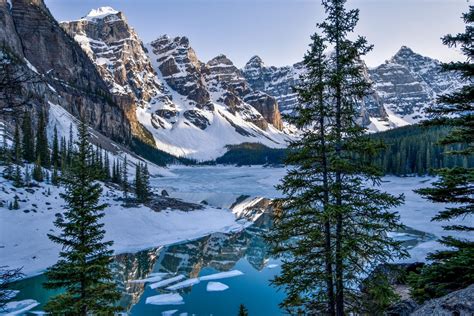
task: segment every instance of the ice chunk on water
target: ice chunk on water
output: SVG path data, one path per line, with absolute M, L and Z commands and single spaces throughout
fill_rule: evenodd
M 39 304 L 36 300 L 30 299 L 25 299 L 27 300 L 8 302 L 4 307 L 4 311 L 7 313 L 5 314 L 11 316 L 16 315 L 21 315 L 39 305 Z
M 238 276 L 245 274 L 244 273 L 238 270 L 233 270 L 231 271 L 222 272 L 204 276 L 201 276 L 199 279 L 202 281 L 212 280 L 228 278 Z
M 280 265 L 276 264 L 269 264 L 267 267 L 267 268 L 272 269 L 276 268 Z
M 146 304 L 161 305 L 177 305 L 184 304 L 184 300 L 183 300 L 182 296 L 176 293 L 171 293 L 167 294 L 163 294 L 152 296 L 146 298 Z
M 207 285 L 207 290 L 208 292 L 219 291 L 224 291 L 228 289 L 230 287 L 220 282 L 209 282 Z
M 18 290 L 6 290 L 3 295 L 5 299 L 6 300 L 10 300 L 17 296 L 18 295 L 20 291 Z
M 162 312 L 162 316 L 170 316 L 176 313 L 178 310 L 174 309 L 176 310 L 170 310 Z
M 182 276 L 184 275 L 178 275 L 178 276 L 167 279 L 154 283 L 150 284 L 150 288 L 153 289 L 159 288 L 173 283 L 181 280 L 186 277 Z
M 167 274 L 168 273 L 152 273 L 154 274 L 150 274 L 147 278 L 144 279 L 132 280 L 127 283 L 149 283 L 161 281 Z
M 172 291 L 180 289 L 194 285 L 200 282 L 199 278 L 192 278 L 187 280 L 186 280 L 173 285 L 166 288 L 168 290 L 172 290 Z

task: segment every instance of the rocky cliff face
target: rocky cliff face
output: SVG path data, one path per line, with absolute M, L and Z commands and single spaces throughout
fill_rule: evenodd
M 206 88 L 205 81 L 203 77 L 203 71 L 205 71 L 205 65 L 199 61 L 195 52 L 189 44 L 189 39 L 186 37 L 177 37 L 172 39 L 167 36 L 162 36 L 150 44 L 152 50 L 154 55 L 153 61 L 157 66 L 161 74 L 161 78 L 168 84 L 170 88 L 192 101 L 200 108 L 205 107 L 210 101 L 209 93 Z
M 402 47 L 396 55 L 385 63 L 373 69 L 365 68 L 365 74 L 373 83 L 373 88 L 369 96 L 360 102 L 360 114 L 362 124 L 374 131 L 384 130 L 417 122 L 424 118 L 423 110 L 436 101 L 437 96 L 451 90 L 461 83 L 456 75 L 440 72 L 440 63 L 436 60 L 417 54 L 407 47 Z M 298 104 L 297 96 L 293 91 L 292 87 L 298 84 L 300 75 L 304 72 L 303 64 L 299 63 L 291 66 L 281 67 L 267 67 L 258 56 L 253 56 L 245 66 L 242 71 L 250 86 L 254 89 L 263 91 L 276 98 L 282 113 L 291 114 Z
M 414 53 L 410 48 L 403 46 L 394 56 L 384 64 L 369 71 L 370 76 L 374 83 L 374 87 L 382 100 L 386 108 L 411 123 L 418 121 L 424 117 L 423 110 L 427 107 L 435 103 L 438 95 L 445 93 L 456 87 L 460 82 L 458 77 L 450 73 L 441 72 L 440 63 L 439 61 Z
M 285 114 L 289 114 L 292 113 L 298 101 L 297 95 L 292 88 L 299 82 L 299 78 L 303 71 L 304 71 L 302 63 L 298 63 L 291 66 L 282 67 L 266 66 L 259 56 L 253 56 L 242 70 L 243 74 L 252 88 L 255 90 L 262 91 L 276 98 L 281 112 Z
M 167 104 L 157 103 L 152 106 L 155 114 L 153 127 L 158 146 L 179 155 L 192 156 L 199 159 L 203 157 L 216 157 L 216 150 L 224 154 L 226 145 L 244 142 L 260 142 L 272 147 L 284 146 L 287 137 L 281 130 L 283 126 L 276 101 L 271 96 L 252 90 L 238 68 L 226 57 L 221 55 L 206 63 L 201 62 L 186 37 L 171 38 L 167 36 L 162 36 L 147 45 L 148 54 L 167 95 L 171 102 Z
M 206 79 L 210 90 L 218 95 L 216 102 L 222 102 L 227 105 L 231 112 L 239 112 L 249 120 L 258 126 L 263 129 L 267 129 L 269 123 L 273 125 L 276 129 L 282 130 L 283 124 L 276 99 L 263 92 L 251 89 L 245 78 L 239 69 L 224 55 L 220 55 L 207 62 L 207 68 Z M 223 94 L 219 95 L 219 91 L 225 91 Z
M 94 63 L 97 69 L 105 81 L 110 92 L 118 98 L 126 109 L 126 113 L 131 125 L 133 134 L 146 141 L 153 143 L 153 139 L 138 121 L 136 113 L 137 107 L 146 108 L 153 99 L 165 98 L 162 87 L 156 78 L 156 74 L 144 49 L 142 42 L 134 29 L 129 26 L 125 17 L 122 12 L 117 11 L 110 7 L 103 7 L 95 10 L 91 10 L 87 16 L 75 21 L 62 22 L 61 26 L 75 41 L 79 43 L 84 51 Z
M 34 95 L 36 103 L 40 103 L 47 108 L 49 103 L 59 104 L 77 117 L 83 116 L 91 127 L 104 134 L 123 143 L 127 143 L 130 139 L 130 126 L 124 114 L 124 110 L 120 108 L 109 93 L 106 85 L 88 57 L 77 44 L 64 32 L 41 0 L 11 0 L 12 7 L 4 0 L 0 0 L 0 20 L 5 28 L 0 31 L 0 42 L 23 63 L 19 67 L 27 66 L 37 77 L 36 83 L 28 86 L 29 91 Z

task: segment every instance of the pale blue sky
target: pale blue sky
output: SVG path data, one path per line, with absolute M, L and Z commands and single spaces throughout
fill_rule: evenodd
M 163 34 L 173 36 L 184 35 L 188 37 L 200 60 L 206 61 L 221 53 L 226 54 L 240 68 L 254 55 L 260 55 L 267 65 L 287 65 L 300 61 L 308 46 L 310 36 L 315 30 L 315 24 L 324 17 L 319 0 L 44 0 L 53 14 L 59 21 L 77 19 L 87 14 L 90 9 L 102 6 L 111 6 L 125 13 L 130 25 L 136 29 L 145 44 Z M 468 9 L 469 0 L 348 0 L 348 6 L 360 8 L 361 13 L 357 33 L 366 36 L 370 43 L 375 45 L 374 51 L 365 59 L 369 66 L 376 66 L 392 56 L 403 45 L 409 46 L 416 52 L 445 61 L 461 58 L 457 52 L 442 45 L 439 38 L 444 34 L 460 32 L 465 28 L 459 16 Z

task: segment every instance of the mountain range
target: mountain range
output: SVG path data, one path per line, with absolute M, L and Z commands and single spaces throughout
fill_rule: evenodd
M 95 131 L 127 147 L 134 138 L 173 155 L 201 160 L 211 160 L 223 155 L 229 146 L 244 143 L 260 143 L 271 148 L 284 148 L 289 140 L 297 137 L 298 131 L 282 119 L 282 114 L 292 114 L 299 100 L 291 87 L 298 84 L 300 75 L 305 71 L 302 63 L 284 67 L 266 66 L 259 56 L 252 57 L 241 70 L 227 56 L 219 55 L 206 62 L 201 61 L 186 37 L 160 36 L 150 43 L 144 44 L 137 33 L 128 23 L 124 14 L 110 7 L 103 7 L 92 10 L 85 16 L 76 20 L 58 23 L 41 0 L 0 0 L 0 40 L 2 50 L 20 60 L 18 70 L 32 73 L 41 80 L 23 87 L 34 97 L 35 108 L 63 108 L 76 117 L 82 116 Z M 373 82 L 373 91 L 360 104 L 361 123 L 374 132 L 415 123 L 424 118 L 423 109 L 433 103 L 438 95 L 447 92 L 461 84 L 455 75 L 440 72 L 440 62 L 418 54 L 403 46 L 391 59 L 379 66 L 365 71 L 367 78 Z

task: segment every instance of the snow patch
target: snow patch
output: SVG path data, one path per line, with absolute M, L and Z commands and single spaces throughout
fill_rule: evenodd
M 101 19 L 105 17 L 110 15 L 114 15 L 119 13 L 120 12 L 116 10 L 109 6 L 103 6 L 105 7 L 100 7 L 97 9 L 92 9 L 85 18 L 86 20 L 90 20 Z

